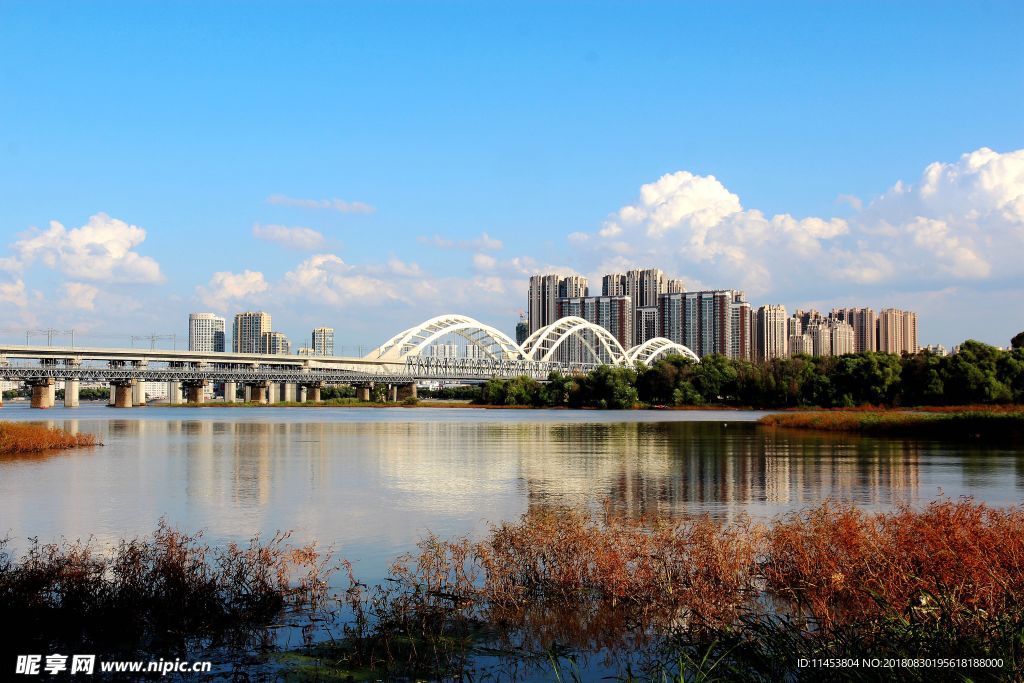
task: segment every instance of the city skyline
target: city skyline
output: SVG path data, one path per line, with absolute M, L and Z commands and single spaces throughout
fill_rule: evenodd
M 263 5 L 246 14 L 246 31 L 234 31 L 235 13 L 216 7 L 101 5 L 92 8 L 8 3 L 1 9 L 5 107 L 0 114 L 0 303 L 6 311 L 0 336 L 13 343 L 31 329 L 76 329 L 76 344 L 107 345 L 132 334 L 185 334 L 189 312 L 272 311 L 275 328 L 296 343 L 320 325 L 334 327 L 337 346 L 372 345 L 432 315 L 457 310 L 513 334 L 531 274 L 557 271 L 587 275 L 596 290 L 601 275 L 657 266 L 695 291 L 736 288 L 755 304 L 783 304 L 789 310 L 863 307 L 917 311 L 920 343 L 953 346 L 970 337 L 1003 347 L 1024 325 L 1011 311 L 1024 299 L 1024 133 L 1024 99 L 1017 84 L 1024 58 L 1013 46 L 1024 8 L 1012 3 L 973 8 L 909 3 L 869 12 L 809 5 L 748 10 L 655 3 L 622 11 L 625 5 L 489 7 L 471 15 L 455 5 L 412 8 Z

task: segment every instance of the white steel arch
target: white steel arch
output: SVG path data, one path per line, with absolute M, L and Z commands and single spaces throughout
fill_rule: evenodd
M 663 337 L 655 337 L 633 347 L 627 353 L 627 362 L 632 363 L 640 362 L 648 365 L 658 358 L 669 355 L 681 355 L 699 363 L 699 357 L 689 348 Z
M 526 339 L 522 346 L 522 353 L 527 360 L 551 361 L 558 348 L 570 338 L 578 340 L 590 356 L 585 362 L 603 364 L 622 365 L 626 363 L 626 353 L 620 343 L 607 329 L 576 316 L 567 316 L 537 330 Z
M 365 357 L 369 360 L 403 361 L 407 358 L 420 355 L 422 351 L 439 339 L 450 334 L 457 334 L 476 347 L 482 350 L 485 356 L 493 360 L 522 360 L 524 356 L 519 346 L 510 338 L 499 330 L 466 316 L 450 314 L 433 318 L 397 334 Z

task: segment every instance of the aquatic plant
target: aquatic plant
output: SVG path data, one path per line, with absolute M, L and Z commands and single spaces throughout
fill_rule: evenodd
M 4 421 L 0 423 L 0 454 L 12 454 L 38 452 L 47 450 L 64 449 L 96 445 L 97 441 L 94 435 L 85 433 L 74 433 L 58 428 L 31 423 L 24 423 Z

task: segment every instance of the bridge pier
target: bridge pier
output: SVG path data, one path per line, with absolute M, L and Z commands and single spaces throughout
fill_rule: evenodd
M 67 408 L 79 407 L 80 403 L 80 381 L 76 379 L 64 381 L 64 406 Z
M 55 390 L 54 380 L 50 378 L 38 380 L 31 383 L 32 391 L 30 407 L 38 409 L 45 409 L 53 407 L 54 403 L 53 397 Z
M 297 385 L 294 383 L 284 383 L 284 402 L 296 402 L 296 393 Z
M 203 404 L 205 400 L 205 390 L 206 382 L 201 380 L 197 381 L 192 381 L 185 383 L 186 395 L 187 402 L 193 404 Z
M 397 402 L 398 398 L 397 385 L 388 384 L 386 402 Z
M 146 404 L 145 389 L 145 382 L 138 380 L 134 380 L 132 387 L 132 398 L 133 406 L 140 407 L 144 407 Z
M 225 382 L 223 386 L 224 388 L 224 401 L 227 403 L 233 403 L 237 402 L 237 383 L 232 381 L 233 382 Z
M 303 385 L 299 385 L 297 390 L 298 392 L 297 397 L 297 401 L 301 403 L 307 402 L 308 398 L 307 399 L 308 390 L 307 386 Z
M 371 387 L 368 385 L 362 385 L 357 387 L 357 400 L 364 402 L 370 402 L 371 398 Z
M 114 398 L 113 406 L 117 408 L 129 408 L 133 407 L 134 388 L 132 380 L 124 383 L 120 382 L 112 385 Z
M 168 403 L 171 405 L 180 405 L 182 401 L 181 388 L 181 383 L 178 381 L 170 381 L 167 388 L 168 398 Z
M 268 401 L 268 396 L 269 390 L 268 383 L 246 385 L 247 401 L 265 405 Z
M 399 385 L 397 388 L 397 400 L 402 401 L 409 398 L 417 399 L 417 385 L 414 383 L 404 385 Z
M 307 401 L 317 403 L 321 402 L 321 387 L 318 383 L 317 385 L 312 385 L 308 387 L 307 397 Z
M 269 382 L 268 392 L 267 403 L 272 404 L 279 402 L 280 384 L 276 382 Z

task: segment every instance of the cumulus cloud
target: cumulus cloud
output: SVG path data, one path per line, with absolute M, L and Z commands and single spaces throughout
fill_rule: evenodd
M 273 224 L 254 224 L 252 231 L 253 236 L 257 239 L 277 243 L 292 249 L 310 251 L 321 248 L 325 241 L 323 234 L 310 228 L 304 227 L 291 227 Z
M 96 287 L 87 283 L 73 282 L 66 282 L 62 287 L 62 297 L 60 303 L 63 307 L 90 311 L 95 310 L 95 301 L 100 290 Z
M 19 308 L 25 308 L 28 304 L 28 294 L 26 286 L 23 280 L 18 279 L 12 282 L 0 282 L 0 302 Z
M 216 310 L 227 308 L 229 304 L 244 302 L 267 291 L 269 286 L 262 272 L 246 270 L 240 273 L 222 272 L 215 272 L 207 285 L 197 287 L 197 297 L 206 305 Z
M 493 270 L 497 265 L 497 259 L 490 255 L 481 253 L 478 253 L 473 255 L 473 266 L 479 270 L 486 271 Z
M 119 282 L 145 284 L 159 283 L 164 281 L 159 264 L 153 258 L 141 255 L 134 250 L 146 239 L 146 231 L 142 228 L 111 217 L 103 212 L 91 217 L 85 226 L 69 229 L 57 221 L 51 221 L 45 231 L 34 227 L 11 246 L 20 264 L 29 265 L 37 261 L 76 279 L 105 282 Z
M 480 236 L 476 238 L 468 240 L 454 240 L 448 239 L 436 234 L 430 237 L 424 236 L 417 237 L 417 241 L 421 244 L 432 246 L 442 249 L 455 249 L 477 251 L 495 251 L 503 249 L 503 242 L 490 236 L 487 232 L 482 232 Z
M 1024 274 L 1024 262 L 1019 257 L 1019 246 L 1024 237 L 1024 150 L 1001 153 L 983 147 L 950 163 L 936 162 L 926 167 L 917 183 L 896 182 L 887 193 L 866 204 L 844 194 L 839 197 L 855 211 L 847 218 L 766 214 L 743 206 L 739 197 L 713 176 L 701 176 L 685 171 L 668 174 L 640 188 L 638 200 L 613 212 L 594 233 L 571 233 L 569 242 L 604 259 L 612 252 L 634 261 L 642 258 L 704 281 L 730 282 L 757 295 L 806 288 L 808 282 L 843 284 L 922 284 L 942 279 L 973 280 Z
M 275 194 L 267 197 L 267 203 L 275 205 L 290 206 L 311 209 L 331 210 L 342 213 L 365 214 L 373 213 L 376 209 L 372 205 L 359 201 L 348 201 L 336 198 L 324 199 L 295 198 L 280 194 Z
M 377 304 L 390 300 L 404 300 L 399 287 L 388 280 L 360 272 L 343 261 L 339 256 L 332 254 L 317 254 L 303 261 L 294 269 L 284 275 L 282 289 L 287 295 L 315 299 L 333 307 L 368 306 Z

